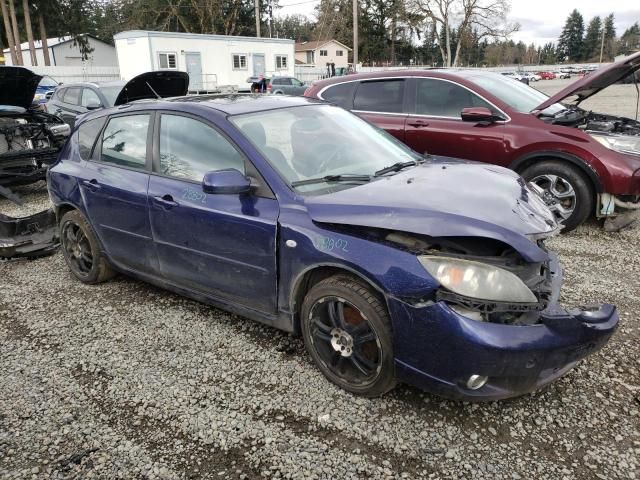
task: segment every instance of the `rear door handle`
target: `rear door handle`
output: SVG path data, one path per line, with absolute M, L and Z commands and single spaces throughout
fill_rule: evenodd
M 413 127 L 418 128 L 426 127 L 430 124 L 427 121 L 423 120 L 412 120 L 407 122 L 408 125 Z
M 165 209 L 170 209 L 179 205 L 178 202 L 174 201 L 173 197 L 169 194 L 166 194 L 162 196 L 154 196 L 153 198 L 156 203 L 162 205 Z
M 101 187 L 95 178 L 90 180 L 84 180 L 83 179 L 82 184 L 90 190 L 93 191 L 99 190 Z

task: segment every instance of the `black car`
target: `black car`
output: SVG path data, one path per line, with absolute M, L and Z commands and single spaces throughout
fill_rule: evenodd
M 73 127 L 76 117 L 92 110 L 106 108 L 136 100 L 127 92 L 132 89 L 155 92 L 158 97 L 165 97 L 166 86 L 172 82 L 179 82 L 185 86 L 178 89 L 186 94 L 188 84 L 188 77 L 185 72 L 167 71 L 156 71 L 142 74 L 128 82 L 123 80 L 98 83 L 85 82 L 69 84 L 65 84 L 56 89 L 54 93 L 46 105 L 46 111 L 62 118 L 64 122 Z

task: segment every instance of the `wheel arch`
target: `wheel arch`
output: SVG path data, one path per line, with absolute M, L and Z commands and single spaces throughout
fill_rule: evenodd
M 289 306 L 292 318 L 293 330 L 296 335 L 300 334 L 300 312 L 302 304 L 307 293 L 314 285 L 327 278 L 340 274 L 344 274 L 354 277 L 373 289 L 380 295 L 382 301 L 387 305 L 385 292 L 382 287 L 370 278 L 358 270 L 342 264 L 332 263 L 312 265 L 299 273 L 292 283 L 289 298 Z
M 68 203 L 65 202 L 54 207 L 54 209 L 58 223 L 59 223 L 63 216 L 68 212 L 74 210 L 80 210 L 79 208 L 72 204 Z
M 603 193 L 603 185 L 598 175 L 590 165 L 577 156 L 565 152 L 557 151 L 539 151 L 523 155 L 510 164 L 510 168 L 520 174 L 527 168 L 538 161 L 549 160 L 564 162 L 577 167 L 583 173 L 587 176 L 593 188 L 595 193 Z

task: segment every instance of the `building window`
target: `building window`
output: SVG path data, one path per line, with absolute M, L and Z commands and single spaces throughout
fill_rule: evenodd
M 158 53 L 158 61 L 160 69 L 177 69 L 177 62 L 176 53 Z
M 314 62 L 314 51 L 307 51 L 306 54 L 306 63 L 311 64 L 315 63 Z
M 336 50 L 336 56 L 340 57 L 343 56 L 343 51 L 341 50 Z
M 247 56 L 243 54 L 234 54 L 233 57 L 233 69 L 235 69 L 242 70 L 247 69 Z
M 326 50 L 320 50 L 320 56 L 326 56 L 324 57 L 328 56 L 328 51 Z
M 288 67 L 288 57 L 285 55 L 276 55 L 275 59 L 276 63 L 276 69 L 287 69 Z

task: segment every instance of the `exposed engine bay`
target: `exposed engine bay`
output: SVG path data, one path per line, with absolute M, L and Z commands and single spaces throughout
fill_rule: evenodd
M 546 117 L 540 117 L 545 121 L 554 124 L 578 128 L 587 132 L 598 132 L 615 134 L 632 135 L 636 136 L 640 135 L 640 122 L 632 119 L 587 111 L 575 106 L 572 106 L 552 116 Z
M 529 288 L 535 297 L 535 301 L 523 303 L 488 301 L 461 295 L 443 287 L 439 289 L 433 298 L 419 298 L 409 300 L 415 303 L 445 302 L 448 306 L 460 314 L 475 320 L 508 325 L 532 325 L 540 323 L 541 312 L 558 301 L 561 278 L 561 269 L 553 254 L 548 251 L 551 261 L 537 263 L 525 261 L 519 253 L 510 246 L 502 242 L 488 238 L 478 237 L 458 237 L 436 238 L 404 232 L 379 229 L 353 229 L 343 225 L 331 226 L 341 232 L 364 237 L 408 252 L 417 256 L 430 256 L 447 257 L 466 260 L 494 266 L 514 274 Z M 539 239 L 535 243 L 546 252 L 543 239 Z
M 0 119 L 0 185 L 15 185 L 33 182 L 44 178 L 46 171 L 46 167 L 56 159 L 57 155 L 70 133 L 70 127 L 56 116 L 43 112 L 8 113 L 2 112 Z

